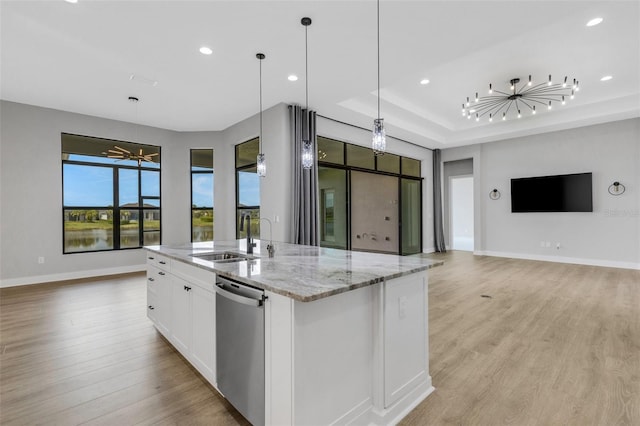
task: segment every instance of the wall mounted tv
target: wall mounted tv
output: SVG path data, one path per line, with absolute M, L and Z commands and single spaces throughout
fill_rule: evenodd
M 579 173 L 562 175 L 531 177 L 511 179 L 511 205 L 513 213 L 540 212 L 593 212 L 592 197 L 592 173 Z

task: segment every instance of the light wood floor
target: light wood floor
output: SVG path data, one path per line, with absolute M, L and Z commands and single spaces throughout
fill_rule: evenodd
M 473 256 L 461 251 L 435 256 L 446 260 L 446 265 L 430 271 L 430 370 L 437 390 L 404 419 L 402 425 L 557 425 L 640 425 L 640 271 L 625 270 Z M 229 425 L 246 424 L 242 417 L 211 388 L 155 330 L 145 315 L 145 275 L 137 274 L 109 278 L 0 289 L 0 424 L 118 425 L 147 424 L 176 425 Z

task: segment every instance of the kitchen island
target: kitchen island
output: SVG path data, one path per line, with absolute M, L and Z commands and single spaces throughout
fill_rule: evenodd
M 264 425 L 395 424 L 433 391 L 429 370 L 428 343 L 428 299 L 427 270 L 443 263 L 416 257 L 406 257 L 279 243 L 275 243 L 275 257 L 268 258 L 266 241 L 257 241 L 253 254 L 247 254 L 246 240 L 196 243 L 175 246 L 147 246 L 148 315 L 158 329 L 212 385 L 218 390 L 216 360 L 216 296 L 216 282 L 224 278 L 264 291 L 264 386 L 264 416 Z M 231 258 L 215 260 L 213 254 L 228 253 Z

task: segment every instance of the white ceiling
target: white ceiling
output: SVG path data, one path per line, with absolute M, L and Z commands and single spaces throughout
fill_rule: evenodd
M 304 29 L 299 20 L 308 15 L 314 22 L 309 28 L 309 105 L 321 115 L 369 128 L 376 115 L 376 1 L 108 1 L 80 0 L 74 5 L 61 0 L 37 1 L 1 1 L 1 99 L 182 131 L 221 130 L 258 112 L 258 52 L 263 52 L 263 101 L 265 109 L 280 102 L 304 104 Z M 640 1 L 412 1 L 382 0 L 381 5 L 381 113 L 390 134 L 430 148 L 463 145 L 640 116 Z M 459 111 L 463 100 L 491 84 L 506 88 L 511 78 L 531 75 L 542 80 L 551 75 L 579 79 L 581 89 L 574 101 L 564 107 L 517 120 L 490 123 L 464 119 Z M 599 15 L 605 22 L 589 28 L 585 22 Z M 204 44 L 214 49 L 208 57 L 197 51 Z M 141 98 L 137 105 L 127 101 L 129 95 Z M 298 82 L 287 81 L 288 74 L 298 74 Z M 600 82 L 603 75 L 613 75 L 612 81 Z M 427 86 L 418 84 L 423 77 L 431 81 Z

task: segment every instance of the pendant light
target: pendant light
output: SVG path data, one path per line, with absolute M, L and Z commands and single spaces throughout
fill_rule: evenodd
M 312 168 L 314 160 L 312 145 L 310 138 L 309 113 L 308 98 L 308 43 L 307 39 L 308 27 L 313 22 L 309 17 L 302 18 L 301 23 L 305 28 L 305 100 L 306 108 L 305 112 L 306 118 L 306 125 L 303 129 L 304 137 L 302 143 L 302 168 L 308 170 Z
M 259 119 L 260 123 L 259 136 L 259 153 L 257 156 L 257 175 L 260 177 L 266 177 L 266 165 L 265 156 L 261 148 L 263 144 L 262 141 L 263 137 L 262 132 L 263 127 L 262 108 L 262 60 L 265 59 L 265 55 L 262 53 L 257 53 L 255 58 L 259 59 L 259 94 L 260 114 Z
M 380 116 L 380 10 L 380 1 L 377 0 L 377 113 L 378 111 L 377 117 L 374 121 L 372 140 L 372 148 L 376 156 L 377 155 L 383 155 L 386 150 L 386 138 L 383 120 Z

